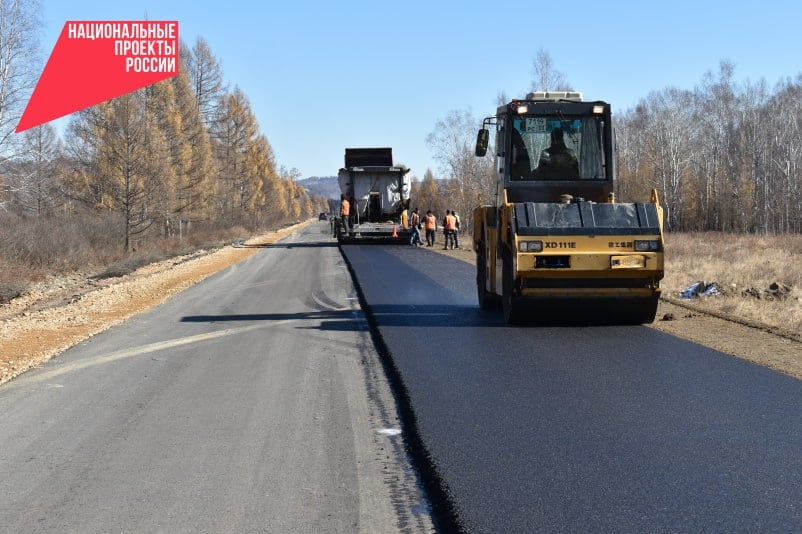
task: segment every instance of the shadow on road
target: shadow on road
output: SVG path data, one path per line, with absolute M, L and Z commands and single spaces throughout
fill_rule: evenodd
M 321 330 L 346 331 L 357 331 L 365 328 L 360 325 L 361 317 L 354 314 L 353 310 L 334 310 L 330 311 L 317 311 L 290 313 L 242 314 L 186 316 L 181 318 L 181 322 L 190 323 L 215 323 L 238 322 L 254 322 L 258 321 L 275 322 L 316 321 L 320 322 L 320 326 L 298 328 L 311 328 Z
M 260 248 L 269 249 L 273 248 L 278 249 L 307 248 L 324 248 L 337 247 L 337 242 L 301 242 L 299 243 L 285 243 L 263 244 L 239 244 L 235 245 L 235 248 Z
M 480 310 L 477 306 L 455 305 L 372 305 L 368 307 L 368 313 L 379 326 L 406 326 L 418 328 L 431 328 L 455 327 L 459 328 L 472 327 L 495 327 L 504 325 L 499 314 L 495 314 Z
M 368 311 L 380 326 L 436 327 L 438 328 L 447 327 L 505 326 L 498 314 L 486 313 L 473 306 L 441 305 L 379 305 L 370 307 Z M 300 326 L 298 328 L 310 328 L 326 330 L 357 330 L 365 328 L 359 323 L 364 320 L 362 314 L 349 310 L 321 310 L 305 312 L 250 314 L 202 315 L 181 317 L 181 322 L 190 323 L 215 323 L 264 321 L 269 322 L 310 321 L 321 321 L 320 327 Z
M 481 310 L 477 306 L 455 305 L 378 305 L 368 306 L 365 310 L 367 317 L 379 327 L 443 328 L 511 327 L 504 323 L 500 310 Z M 185 316 L 180 320 L 185 323 L 270 322 L 320 322 L 319 326 L 300 325 L 296 328 L 321 330 L 354 331 L 364 329 L 362 314 L 349 310 L 317 310 L 305 312 L 283 313 L 208 315 Z M 549 320 L 541 318 L 522 325 L 523 328 L 540 326 L 557 327 L 600 326 L 609 323 L 601 319 L 589 320 L 575 317 L 571 319 L 557 315 Z

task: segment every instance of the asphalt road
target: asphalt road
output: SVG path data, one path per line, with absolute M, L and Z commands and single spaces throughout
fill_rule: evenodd
M 343 246 L 344 253 L 357 279 L 371 321 L 378 327 L 380 346 L 390 360 L 404 401 L 408 430 L 437 509 L 449 515 L 450 528 L 478 532 L 802 532 L 802 381 L 642 326 L 506 327 L 498 313 L 480 311 L 475 304 L 474 268 L 459 260 L 409 247 Z
M 78 346 L 0 388 L 0 532 L 418 532 L 432 530 L 429 507 L 405 450 L 395 404 L 343 258 L 328 236 L 328 223 L 320 223 L 189 289 L 168 302 Z
M 457 260 L 412 247 L 346 246 L 343 250 L 359 284 L 366 311 L 377 328 L 372 337 L 343 259 L 319 224 L 186 291 L 164 304 L 65 353 L 0 388 L 0 532 L 53 532 L 143 531 L 154 532 L 416 532 L 432 530 L 428 507 L 397 431 L 407 438 L 432 495 L 441 529 L 482 532 L 578 531 L 587 532 L 802 531 L 802 382 L 645 327 L 506 327 L 497 313 L 481 312 L 475 304 L 473 267 Z M 374 347 L 375 340 L 392 370 L 406 424 L 402 426 Z

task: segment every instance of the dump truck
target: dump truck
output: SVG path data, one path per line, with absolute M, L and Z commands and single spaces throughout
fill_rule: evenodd
M 338 182 L 341 192 L 350 202 L 350 215 L 346 220 L 339 216 L 334 222 L 334 232 L 339 242 L 396 242 L 403 243 L 409 240 L 409 231 L 402 223 L 402 213 L 409 208 L 411 183 L 408 174 L 410 169 L 401 165 L 393 165 L 392 148 L 345 148 L 345 166 L 338 171 Z
M 540 91 L 499 106 L 495 116 L 485 118 L 477 136 L 476 157 L 485 157 L 493 128 L 496 159 L 495 204 L 476 207 L 473 212 L 473 242 L 476 253 L 478 302 L 481 308 L 501 307 L 506 323 L 585 320 L 594 322 L 636 324 L 653 322 L 656 313 L 664 267 L 663 211 L 655 189 L 647 202 L 618 203 L 614 193 L 615 152 L 611 105 L 602 101 L 584 101 L 579 91 Z

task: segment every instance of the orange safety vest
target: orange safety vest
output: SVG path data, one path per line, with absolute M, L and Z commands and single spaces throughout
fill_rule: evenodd
M 341 205 L 341 216 L 348 216 L 350 211 L 350 204 L 348 200 L 347 199 L 343 199 Z
M 426 215 L 425 220 L 426 218 L 425 225 L 425 229 L 430 230 L 436 230 L 436 217 L 433 215 Z
M 445 218 L 445 230 L 456 230 L 456 218 L 452 215 L 448 214 Z
M 419 222 L 417 213 L 413 212 L 410 217 L 410 227 L 413 228 L 417 227 Z

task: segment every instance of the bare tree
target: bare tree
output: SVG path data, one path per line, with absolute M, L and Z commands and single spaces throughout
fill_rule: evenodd
M 223 81 L 222 66 L 217 57 L 213 54 L 207 41 L 202 37 L 198 37 L 191 51 L 182 42 L 181 53 L 182 61 L 186 67 L 189 78 L 197 99 L 198 111 L 206 127 L 210 128 L 215 116 L 219 101 L 226 91 Z
M 706 73 L 700 86 L 692 92 L 669 89 L 653 93 L 634 110 L 623 113 L 617 120 L 618 171 L 620 196 L 639 196 L 646 187 L 658 187 L 669 210 L 668 227 L 683 230 L 712 230 L 732 232 L 802 232 L 802 75 L 781 81 L 771 95 L 764 81 L 740 85 L 734 82 L 734 65 L 722 60 L 717 73 Z
M 23 135 L 19 157 L 14 162 L 7 165 L 6 179 L 14 204 L 23 212 L 38 216 L 42 216 L 53 212 L 63 201 L 59 185 L 59 165 L 62 155 L 62 145 L 54 127 L 48 123 L 28 130 Z
M 563 74 L 555 69 L 553 61 L 549 52 L 545 48 L 541 48 L 537 51 L 533 61 L 533 72 L 534 78 L 531 85 L 531 90 L 536 91 L 541 90 L 546 91 L 551 90 L 555 91 L 560 90 L 571 90 L 571 86 Z
M 435 124 L 435 130 L 427 136 L 426 143 L 433 151 L 433 158 L 440 163 L 439 171 L 441 175 L 446 177 L 441 187 L 451 200 L 452 205 L 446 209 L 455 209 L 462 214 L 462 219 L 466 228 L 470 226 L 470 219 L 469 215 L 474 207 L 491 201 L 494 187 L 494 176 L 493 167 L 495 160 L 492 154 L 484 158 L 476 158 L 475 153 L 476 133 L 481 122 L 475 118 L 471 112 L 454 110 Z
M 24 105 L 33 89 L 39 70 L 39 55 L 38 32 L 41 25 L 40 17 L 41 9 L 38 0 L 0 0 L 0 159 L 6 159 L 13 156 L 13 148 L 9 146 L 11 137 L 24 109 Z
M 682 199 L 682 191 L 681 186 L 688 173 L 692 161 L 691 138 L 688 125 L 692 124 L 693 98 L 691 92 L 670 88 L 664 91 L 651 93 L 646 102 L 646 120 L 643 135 L 647 157 L 652 171 L 651 178 L 652 186 L 659 190 L 668 210 L 667 230 L 680 230 Z
M 645 178 L 648 172 L 646 163 L 647 153 L 643 134 L 647 118 L 645 102 L 641 101 L 634 109 L 628 110 L 616 117 L 616 123 L 617 171 L 618 179 L 615 184 L 616 194 L 622 201 L 629 202 L 648 198 L 648 185 Z
M 765 81 L 762 80 L 756 84 L 749 84 L 745 87 L 743 117 L 741 121 L 743 125 L 742 140 L 746 148 L 744 154 L 745 160 L 744 164 L 749 170 L 752 193 L 751 197 L 752 209 L 749 231 L 759 231 L 767 234 L 769 230 L 769 214 L 772 210 L 773 201 L 769 185 L 769 138 L 766 134 L 769 130 L 768 114 L 766 108 L 768 101 L 768 93 Z
M 737 160 L 738 119 L 740 115 L 738 111 L 737 89 L 733 81 L 734 65 L 727 61 L 721 61 L 717 77 L 709 72 L 705 75 L 702 86 L 698 91 L 698 105 L 697 114 L 701 137 L 703 154 L 698 162 L 706 179 L 705 201 L 710 219 L 709 227 L 718 230 L 730 231 L 739 229 L 738 225 L 742 218 L 742 204 L 738 182 Z
M 772 201 L 775 205 L 774 224 L 777 231 L 798 233 L 802 232 L 802 160 L 802 105 L 799 101 L 802 96 L 802 75 L 796 83 L 786 82 L 780 85 L 778 93 L 768 104 L 767 109 L 771 110 L 771 126 L 769 130 L 772 136 L 769 157 L 771 162 L 770 177 L 771 181 Z

